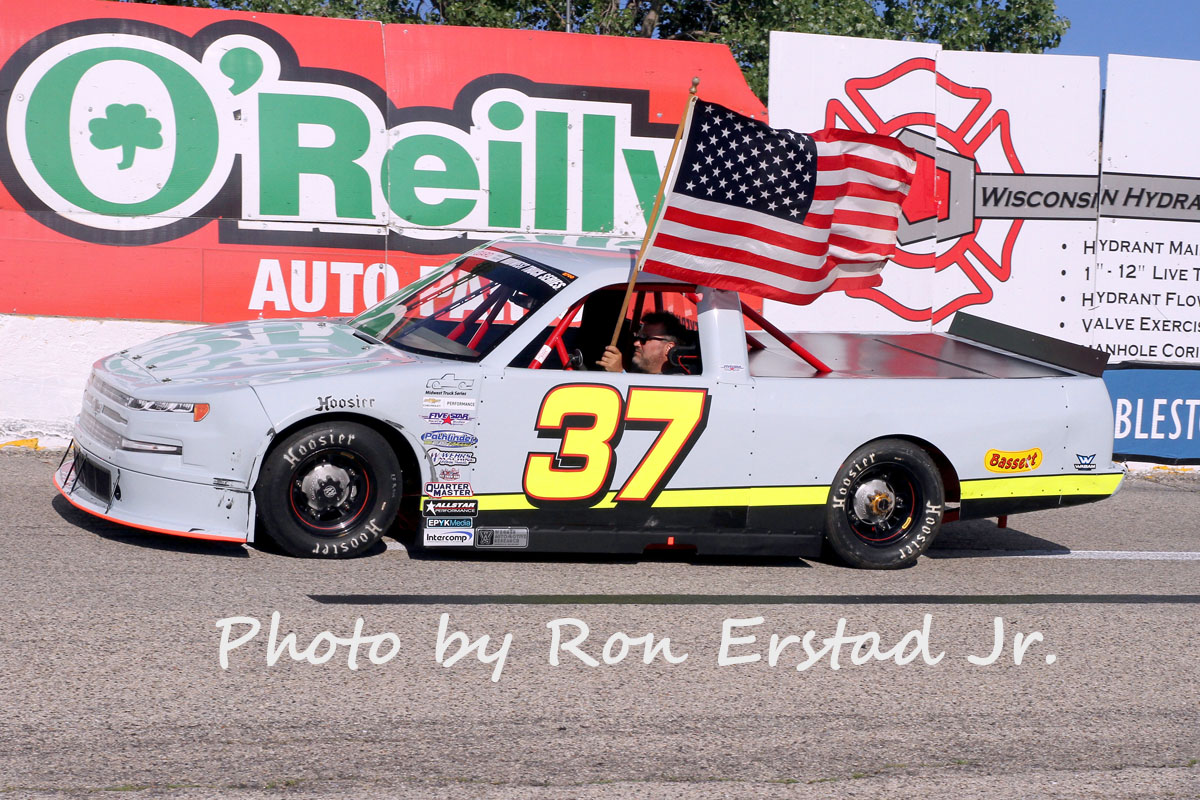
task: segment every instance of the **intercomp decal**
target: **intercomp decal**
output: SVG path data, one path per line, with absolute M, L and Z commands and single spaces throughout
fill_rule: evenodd
M 450 109 L 394 107 L 381 87 L 354 73 L 303 66 L 291 44 L 274 30 L 248 21 L 220 21 L 189 37 L 163 26 L 132 20 L 97 19 L 72 22 L 47 31 L 22 46 L 0 70 L 0 95 L 8 148 L 0 150 L 0 177 L 25 210 L 54 212 L 37 218 L 60 232 L 87 242 L 142 245 L 177 239 L 221 216 L 221 242 L 254 243 L 398 248 L 421 253 L 461 252 L 460 230 L 527 230 L 642 235 L 676 126 L 649 122 L 648 91 L 535 83 L 514 75 L 484 75 L 463 87 Z M 325 189 L 301 192 L 301 176 L 321 176 Z M 406 236 L 404 228 L 447 229 L 445 235 Z M 578 157 L 563 158 L 563 152 L 582 145 Z M 297 222 L 327 223 L 318 232 Z

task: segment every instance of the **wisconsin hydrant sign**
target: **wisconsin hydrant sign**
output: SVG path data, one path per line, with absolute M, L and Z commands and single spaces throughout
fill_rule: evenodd
M 923 330 L 946 327 L 955 311 L 964 310 L 1056 337 L 1082 341 L 1086 336 L 1078 298 L 1094 259 L 1083 245 L 1095 241 L 1099 131 L 1099 74 L 1097 58 L 952 52 L 928 44 L 870 41 L 777 32 L 772 39 L 772 124 L 801 129 L 832 126 L 879 132 L 899 137 L 921 153 L 917 184 L 905 205 L 899 232 L 900 249 L 879 288 L 821 299 L 803 323 L 828 329 Z
M 0 312 L 126 318 L 219 321 L 257 316 L 338 315 L 360 310 L 452 256 L 497 235 L 518 232 L 557 236 L 642 235 L 693 76 L 700 78 L 706 97 L 757 117 L 765 116 L 726 47 L 711 45 L 522 31 L 423 26 L 80 1 L 38 5 L 0 0 L 0 115 L 3 119 L 0 153 L 0 278 L 6 288 Z
M 1200 81 L 1200 62 L 1110 56 L 1101 137 L 1098 58 L 951 52 L 933 45 L 773 33 L 771 57 L 771 124 L 803 130 L 833 126 L 897 135 L 920 152 L 920 169 L 900 222 L 898 251 L 879 288 L 831 295 L 803 310 L 768 303 L 768 314 L 795 327 L 841 330 L 924 330 L 944 327 L 958 310 L 1103 350 L 1122 368 L 1105 374 L 1113 400 L 1115 450 L 1126 458 L 1200 463 L 1200 422 L 1196 384 L 1200 354 L 1200 154 L 1192 140 L 1200 122 L 1195 104 L 1182 102 Z

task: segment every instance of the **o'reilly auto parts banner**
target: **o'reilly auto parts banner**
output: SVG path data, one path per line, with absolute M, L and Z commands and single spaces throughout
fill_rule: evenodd
M 705 97 L 761 118 L 765 115 L 726 48 L 720 46 L 540 32 L 419 26 L 96 2 L 37 4 L 0 0 L 0 278 L 0 313 L 204 321 L 357 312 L 446 259 L 494 236 L 516 232 L 554 236 L 614 234 L 640 238 L 693 76 L 700 77 Z

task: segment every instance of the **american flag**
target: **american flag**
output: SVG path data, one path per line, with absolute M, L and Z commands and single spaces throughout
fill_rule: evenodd
M 830 128 L 810 135 L 772 127 L 712 103 L 696 100 L 685 121 L 679 157 L 675 159 L 664 199 L 664 208 L 651 232 L 643 270 L 709 286 L 740 291 L 795 304 L 808 304 L 824 291 L 871 287 L 880 284 L 879 272 L 894 251 L 901 205 L 911 185 L 916 169 L 915 152 L 891 137 Z

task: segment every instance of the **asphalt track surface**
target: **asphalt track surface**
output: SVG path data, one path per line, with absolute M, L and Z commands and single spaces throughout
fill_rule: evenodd
M 298 560 L 268 551 L 146 534 L 91 519 L 58 498 L 49 480 L 58 454 L 0 450 L 0 511 L 5 517 L 0 660 L 0 797 L 778 798 L 1198 798 L 1200 786 L 1200 477 L 1163 473 L 1134 479 L 1105 503 L 1011 518 L 1008 531 L 986 521 L 947 525 L 930 557 L 900 572 L 860 572 L 822 561 L 750 560 L 496 558 L 410 554 L 397 546 L 345 563 Z M 828 654 L 801 672 L 802 646 L 786 646 L 773 668 L 767 662 L 770 635 L 832 637 L 842 617 L 848 636 L 876 632 L 885 651 L 909 634 L 910 663 L 853 663 L 846 645 L 834 671 Z M 349 639 L 361 617 L 363 636 L 384 635 L 374 665 L 364 645 L 352 671 L 344 644 L 322 665 L 293 660 L 285 647 L 274 667 L 267 664 L 269 628 L 277 611 L 280 643 L 292 632 L 302 652 L 324 631 Z M 489 635 L 488 654 L 513 635 L 499 677 L 473 654 L 446 668 L 435 656 L 441 614 L 449 614 L 447 634 Z M 676 665 L 659 656 L 644 664 L 641 644 L 615 665 L 601 661 L 606 640 L 616 632 L 669 638 Z M 552 620 L 583 620 L 592 632 L 580 649 L 601 662 L 592 668 L 568 652 L 550 664 Z M 259 620 L 261 631 L 219 663 L 220 619 Z M 762 625 L 729 630 L 757 641 L 731 645 L 729 656 L 762 655 L 757 662 L 718 665 L 724 621 L 762 617 Z M 976 666 L 966 659 L 991 652 L 996 616 L 1003 620 L 1004 646 L 994 663 Z M 1012 638 L 1017 631 L 1034 639 L 1018 666 Z M 930 636 L 922 654 L 918 635 L 928 614 Z M 229 622 L 231 641 L 251 628 Z

